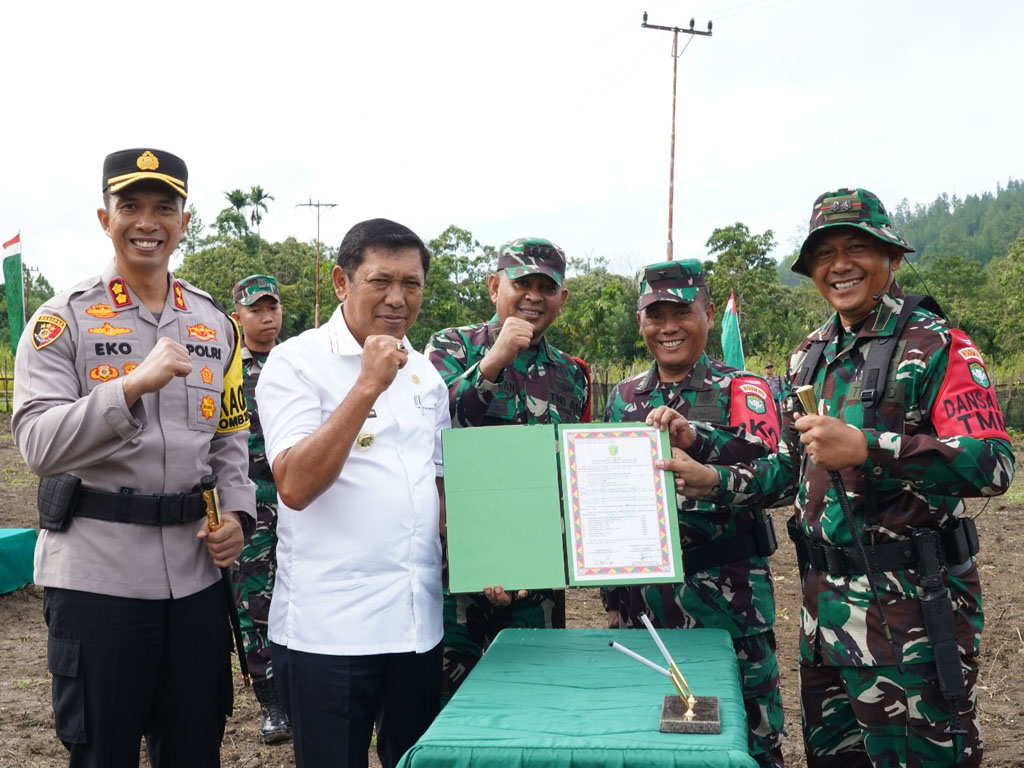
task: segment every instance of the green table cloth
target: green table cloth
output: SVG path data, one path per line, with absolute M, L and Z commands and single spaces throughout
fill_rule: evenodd
M 33 578 L 33 557 L 37 533 L 35 529 L 18 529 L 0 528 L 0 594 L 11 592 L 31 582 Z
M 747 728 L 734 649 L 727 631 L 715 629 L 658 631 L 696 696 L 718 696 L 722 729 L 720 734 L 678 734 L 658 732 L 663 696 L 676 694 L 669 679 L 608 647 L 612 639 L 662 666 L 666 664 L 646 630 L 569 630 L 507 629 L 502 632 L 424 736 L 404 755 L 399 768 L 524 767 L 573 768 L 643 766 L 757 767 L 747 751 Z

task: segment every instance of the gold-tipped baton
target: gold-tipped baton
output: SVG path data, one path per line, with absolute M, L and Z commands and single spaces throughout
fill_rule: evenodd
M 251 679 L 247 663 L 244 645 L 232 579 L 228 568 L 221 568 L 221 580 L 236 647 L 239 665 L 245 687 L 251 687 Z M 207 475 L 202 477 L 200 483 L 206 507 L 208 526 L 211 532 L 219 529 L 223 524 L 216 484 L 216 475 Z

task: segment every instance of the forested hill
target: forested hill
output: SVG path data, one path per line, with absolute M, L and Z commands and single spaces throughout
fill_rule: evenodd
M 928 205 L 917 204 L 913 208 L 905 198 L 891 213 L 894 229 L 916 249 L 922 263 L 937 255 L 958 255 L 985 266 L 995 257 L 1005 255 L 1013 242 L 1024 235 L 1024 181 L 1010 179 L 1005 188 L 997 184 L 995 193 L 985 192 L 980 195 L 968 195 L 963 199 L 943 193 Z

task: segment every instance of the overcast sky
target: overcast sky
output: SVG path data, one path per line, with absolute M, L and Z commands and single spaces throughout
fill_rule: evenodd
M 845 185 L 871 188 L 892 208 L 903 198 L 926 204 L 943 191 L 965 196 L 1023 176 L 1020 30 L 1024 27 L 1024 4 L 1004 0 L 872 2 L 793 0 L 518 2 L 178 2 L 3 3 L 3 130 L 0 146 L 0 239 L 21 231 L 25 260 L 61 289 L 100 270 L 113 252 L 96 219 L 103 156 L 112 150 L 148 145 L 177 153 L 189 164 L 191 200 L 208 225 L 225 205 L 224 191 L 259 184 L 275 197 L 261 229 L 265 239 L 315 239 L 316 214 L 295 204 L 317 200 L 338 204 L 321 215 L 321 240 L 335 246 L 354 222 L 381 215 L 405 223 L 427 240 L 456 223 L 487 245 L 524 235 L 548 236 L 574 256 L 606 256 L 618 272 L 665 257 L 672 84 L 671 33 L 640 28 L 644 9 L 651 24 L 705 27 L 713 20 L 713 37 L 680 36 L 678 97 L 674 256 L 705 258 L 704 243 L 714 228 L 742 221 L 753 231 L 775 230 L 779 257 L 790 252 L 818 193 Z

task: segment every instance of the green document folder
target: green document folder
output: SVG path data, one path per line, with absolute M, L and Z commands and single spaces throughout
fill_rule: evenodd
M 615 437 L 644 424 L 589 424 L 585 425 L 518 425 L 445 430 L 442 434 L 444 456 L 449 582 L 450 592 L 480 592 L 486 586 L 500 584 L 507 589 L 563 588 L 568 585 L 602 586 L 682 581 L 683 576 L 674 490 L 670 473 L 654 480 L 667 517 L 660 531 L 661 570 L 634 563 L 625 567 L 574 569 L 575 553 L 583 555 L 585 541 L 578 502 L 571 495 L 579 486 L 572 466 L 559 466 L 559 440 L 571 454 L 576 444 L 563 436 L 568 430 L 576 441 L 585 438 L 600 442 L 602 451 L 615 443 Z M 651 449 L 660 456 L 670 456 L 667 433 L 658 433 Z M 607 510 L 601 524 L 610 524 Z

